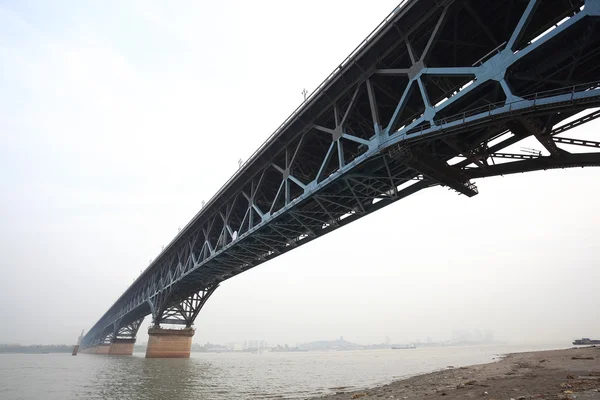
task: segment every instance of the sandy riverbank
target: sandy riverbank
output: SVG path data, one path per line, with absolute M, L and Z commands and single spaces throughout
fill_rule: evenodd
M 458 368 L 449 367 L 445 370 L 414 377 L 371 389 L 355 392 L 345 392 L 343 388 L 338 388 L 337 394 L 323 397 L 320 400 L 377 399 L 433 399 L 438 398 L 446 400 L 459 399 L 515 400 L 536 399 L 600 399 L 600 346 L 560 350 L 511 354 L 499 361 L 494 363 Z

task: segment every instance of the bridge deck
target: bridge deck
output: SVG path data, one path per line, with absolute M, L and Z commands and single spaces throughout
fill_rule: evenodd
M 472 197 L 478 191 L 469 179 L 563 165 L 597 165 L 597 154 L 572 155 L 557 146 L 556 136 L 570 127 L 553 130 L 561 121 L 600 103 L 600 2 L 596 0 L 579 1 L 545 0 L 484 0 L 476 2 L 464 0 L 408 0 L 397 7 L 244 164 L 91 329 L 83 340 L 88 344 L 111 333 L 117 325 L 151 314 L 156 316 L 198 290 L 208 288 L 420 190 L 440 184 Z M 529 136 L 535 136 L 548 154 L 536 160 L 498 155 L 499 151 Z M 490 160 L 511 158 L 511 166 L 491 166 Z M 575 123 L 572 127 L 598 117 L 597 112 Z

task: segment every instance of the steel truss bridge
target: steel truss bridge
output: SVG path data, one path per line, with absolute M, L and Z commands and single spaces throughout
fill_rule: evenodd
M 408 0 L 398 6 L 270 137 L 201 210 L 85 335 L 81 346 L 88 347 L 117 338 L 134 338 L 143 318 L 150 313 L 155 324 L 178 324 L 190 327 L 203 305 L 221 282 L 417 192 L 433 186 L 444 186 L 470 197 L 479 193 L 472 179 L 555 168 L 600 166 L 600 142 L 564 137 L 568 131 L 600 116 L 600 91 L 600 0 Z M 504 149 L 533 136 L 543 148 L 543 153 L 511 153 Z

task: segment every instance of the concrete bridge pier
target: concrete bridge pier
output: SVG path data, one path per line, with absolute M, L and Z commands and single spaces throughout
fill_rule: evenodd
M 163 293 L 162 296 L 157 296 L 149 302 L 151 307 L 154 325 L 148 329 L 149 339 L 146 352 L 146 358 L 190 358 L 192 341 L 195 331 L 192 326 L 198 314 L 208 299 L 219 285 L 215 284 L 185 297 L 174 296 L 170 293 Z M 170 325 L 183 325 L 184 329 L 170 329 L 162 327 L 161 324 Z
M 108 355 L 111 347 L 111 344 L 109 343 L 101 343 L 96 346 L 95 347 L 95 353 L 92 354 L 96 354 L 101 355 Z
M 148 329 L 149 339 L 146 352 L 146 358 L 189 358 L 191 350 L 192 338 L 195 332 L 194 328 L 188 327 L 181 329 L 166 329 L 159 326 L 153 326 Z
M 144 317 L 140 317 L 136 319 L 124 320 L 126 321 L 120 320 L 116 321 L 113 327 L 113 331 L 110 337 L 110 347 L 107 354 L 112 355 L 121 355 L 132 356 L 137 334 L 140 326 L 143 321 Z
M 84 354 L 111 355 L 126 355 L 131 356 L 133 353 L 137 332 L 144 318 L 139 316 L 134 319 L 130 318 L 125 320 L 119 319 L 109 326 L 103 332 L 88 343 L 84 343 L 79 351 Z
M 134 346 L 136 339 L 134 338 L 112 338 L 110 346 L 108 353 L 110 355 L 126 355 L 130 356 L 133 354 Z
M 80 353 L 85 354 L 96 354 L 96 347 L 94 346 L 90 347 L 80 349 Z

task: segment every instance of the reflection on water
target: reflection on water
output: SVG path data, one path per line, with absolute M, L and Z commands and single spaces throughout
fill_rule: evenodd
M 215 382 L 215 375 L 219 369 L 204 360 L 187 359 L 189 360 L 174 359 L 160 360 L 137 357 L 119 357 L 114 359 L 108 368 L 104 368 L 93 378 L 90 386 L 94 388 L 103 388 L 102 398 L 158 399 L 172 398 L 177 399 L 198 399 L 198 392 L 204 392 L 204 388 L 210 388 L 210 382 Z M 111 385 L 105 385 L 108 381 Z
M 81 354 L 76 357 L 65 354 L 16 355 L 0 354 L 0 399 L 148 399 L 152 400 L 175 399 L 247 399 L 304 398 L 330 393 L 337 387 L 362 388 L 385 383 L 397 378 L 440 369 L 450 365 L 459 366 L 491 361 L 495 356 L 511 352 L 560 347 L 558 346 L 529 347 L 517 346 L 479 346 L 429 349 L 251 354 L 247 353 L 194 353 L 191 359 L 145 359 L 143 353 L 128 356 L 106 356 Z

